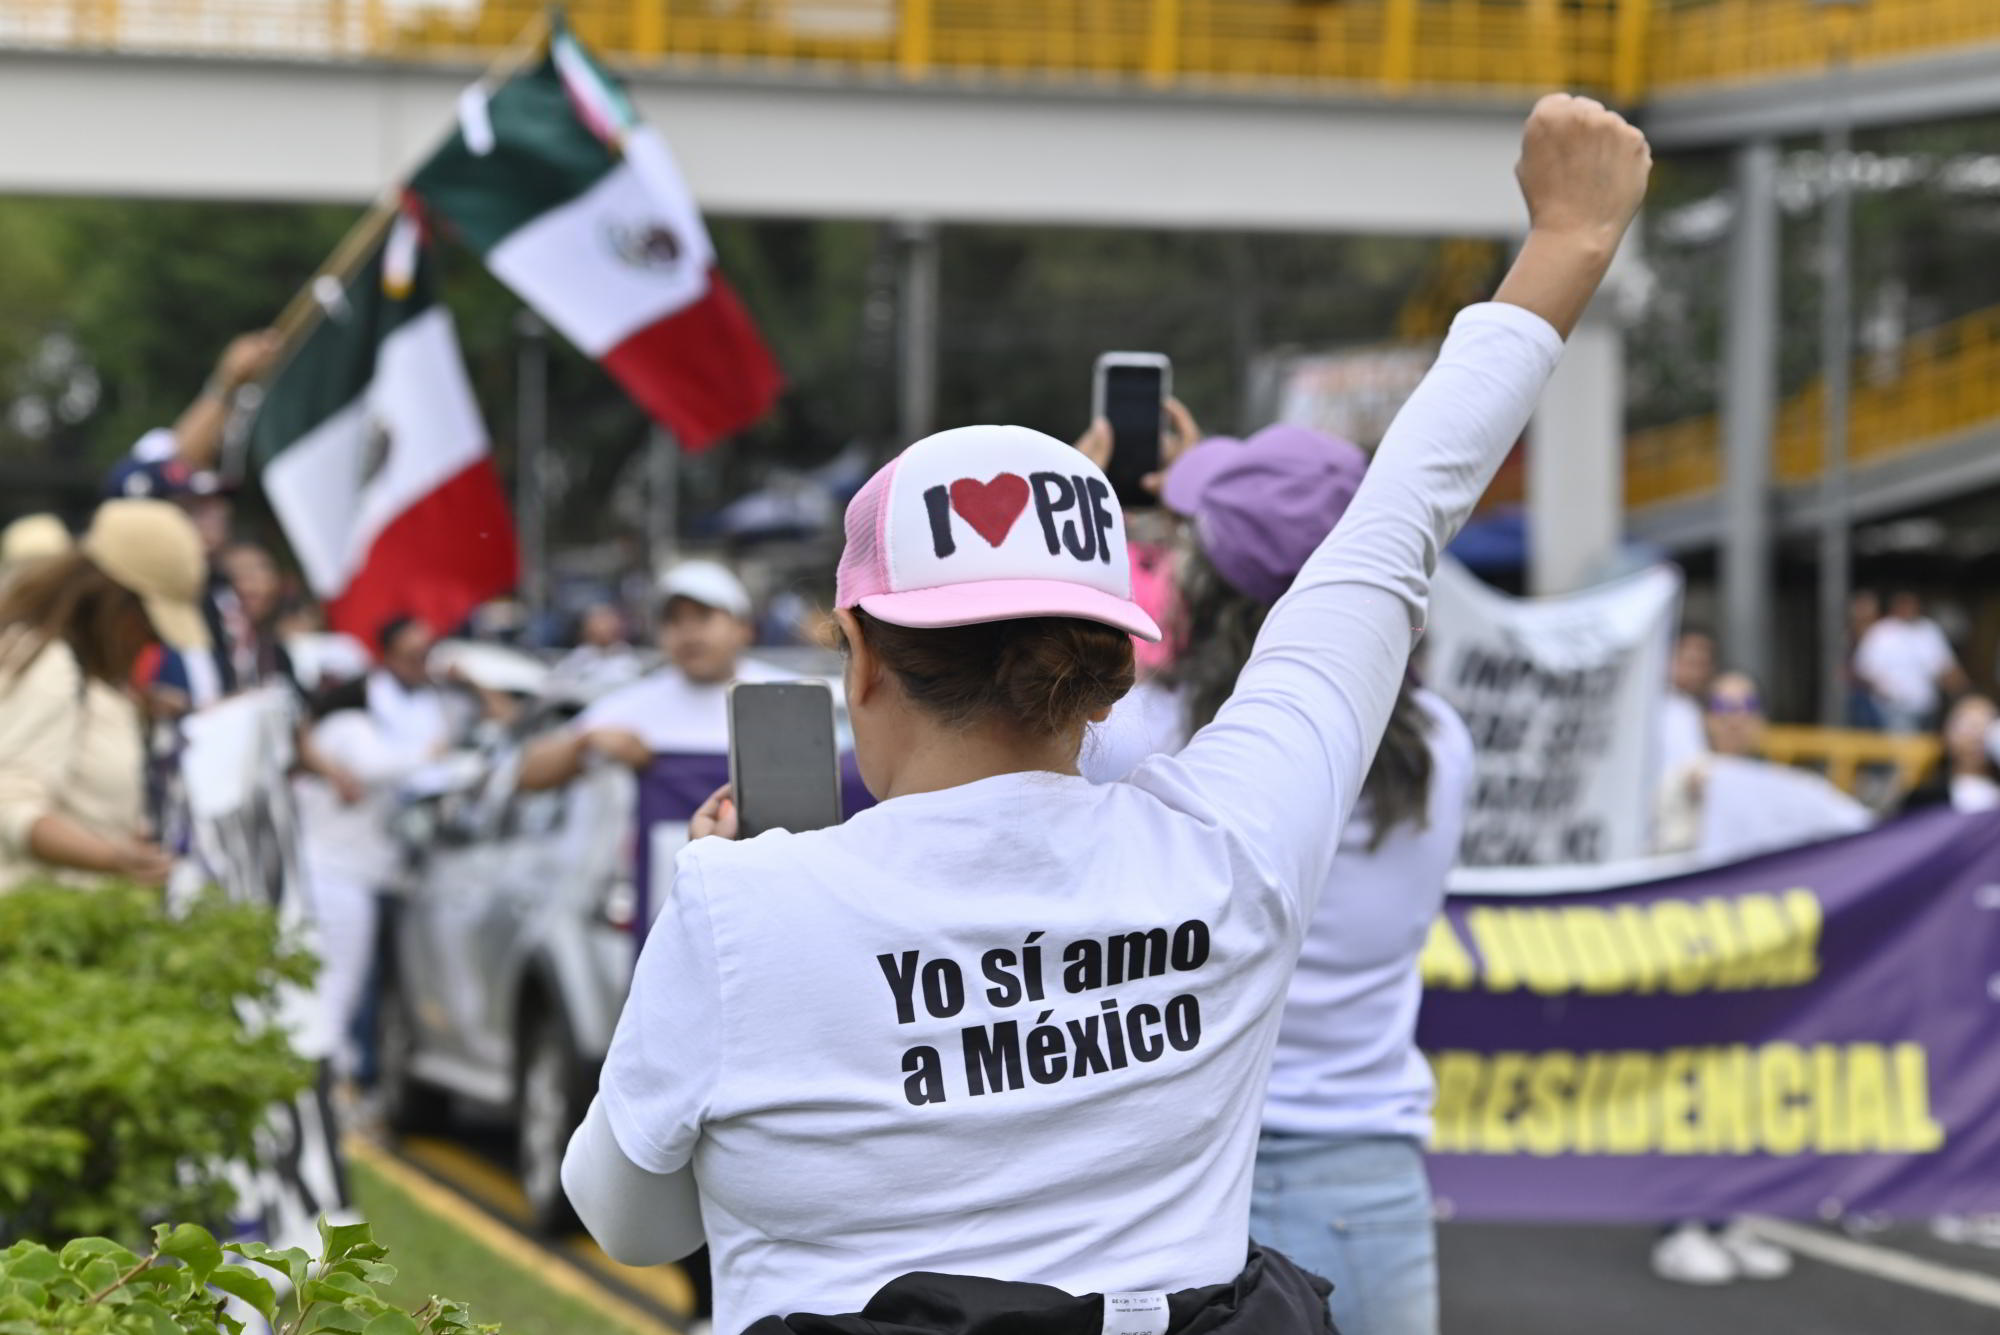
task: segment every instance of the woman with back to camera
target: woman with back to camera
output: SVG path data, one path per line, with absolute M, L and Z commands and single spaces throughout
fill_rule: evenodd
M 565 1159 L 565 1184 L 581 1217 L 612 1254 L 638 1264 L 712 1248 L 718 1331 L 866 1328 L 782 1315 L 902 1306 L 912 1330 L 951 1330 L 1002 1311 L 1033 1309 L 1027 1329 L 1284 1332 L 1327 1329 L 1324 1303 L 1281 1258 L 1248 1249 L 1251 1172 L 1282 999 L 1334 851 L 1326 829 L 1344 826 L 1395 706 L 1436 558 L 1516 438 L 1642 197 L 1650 159 L 1642 135 L 1593 101 L 1552 96 L 1528 120 L 1519 173 L 1534 226 L 1496 300 L 1462 313 L 1435 366 L 1395 424 L 1347 515 L 1271 611 L 1232 697 L 1178 755 L 1150 757 L 1124 781 L 1094 787 L 1077 772 L 1084 734 L 1132 685 L 1131 634 L 1159 634 L 1130 598 L 1122 518 L 1100 470 L 1068 446 L 1020 427 L 966 427 L 916 442 L 875 476 L 850 507 L 837 600 L 856 753 L 879 806 L 832 829 L 733 842 L 735 811 L 718 793 L 678 861 L 675 889 L 647 943 L 592 1106 Z
M 1332 1281 L 1331 1316 L 1344 1335 L 1433 1335 L 1439 1326 L 1435 1232 L 1421 1144 L 1429 1137 L 1433 1081 L 1416 1043 L 1421 951 L 1444 901 L 1447 873 L 1455 862 L 1475 760 L 1471 736 L 1449 704 L 1405 678 L 1349 824 L 1324 831 L 1339 844 L 1307 932 L 1279 1031 L 1252 1194 L 1251 1236 Z M 1211 438 L 1169 463 L 1159 490 L 1168 510 L 1189 520 L 1178 571 L 1177 656 L 1163 675 L 1134 689 L 1084 747 L 1083 772 L 1097 781 L 1123 778 L 1149 755 L 1175 751 L 1216 717 L 1233 692 L 1267 614 L 1349 507 L 1368 464 L 1359 447 L 1304 428 L 1275 424 L 1244 440 Z M 1100 464 L 1109 461 L 1110 431 L 1099 423 L 1081 445 Z
M 82 882 L 113 877 L 157 885 L 165 881 L 171 859 L 146 833 L 142 720 L 132 689 L 132 673 L 143 651 L 157 639 L 175 648 L 200 649 L 208 642 L 198 605 L 207 571 L 198 533 L 177 507 L 155 500 L 113 500 L 102 505 L 74 551 L 42 558 L 9 583 L 0 599 L 0 892 L 37 875 Z

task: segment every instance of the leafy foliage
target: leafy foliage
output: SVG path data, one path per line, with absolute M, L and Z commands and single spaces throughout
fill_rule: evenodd
M 149 1218 L 223 1219 L 230 1201 L 224 1166 L 250 1155 L 255 1130 L 273 1104 L 294 1097 L 310 1083 L 310 1069 L 278 1029 L 260 1022 L 283 982 L 307 982 L 314 968 L 309 957 L 281 942 L 274 915 L 259 907 L 232 904 L 212 893 L 176 919 L 165 914 L 157 893 L 123 886 L 86 891 L 44 884 L 0 895 L 0 1235 L 48 1239 L 103 1233 L 128 1238 Z
M 143 1256 L 105 1237 L 78 1237 L 57 1251 L 34 1242 L 20 1242 L 0 1252 L 0 1335 L 239 1335 L 245 1325 L 225 1309 L 229 1297 L 255 1311 L 279 1335 L 349 1332 L 358 1335 L 485 1335 L 499 1326 L 472 1324 L 466 1305 L 433 1296 L 413 1310 L 398 1308 L 378 1291 L 397 1277 L 367 1224 L 331 1225 L 321 1220 L 321 1257 L 316 1261 L 300 1248 L 277 1250 L 260 1243 L 220 1245 L 206 1229 L 190 1224 L 156 1226 L 151 1247 Z

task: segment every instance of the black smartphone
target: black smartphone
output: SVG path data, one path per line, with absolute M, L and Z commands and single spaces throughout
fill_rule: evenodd
M 1105 352 L 1097 358 L 1093 383 L 1093 417 L 1108 420 L 1115 442 L 1107 476 L 1123 508 L 1154 506 L 1158 502 L 1142 485 L 1142 479 L 1159 469 L 1161 435 L 1165 422 L 1165 404 L 1171 393 L 1171 361 L 1165 354 L 1142 352 Z
M 727 692 L 730 728 L 729 771 L 742 839 L 773 829 L 801 832 L 837 825 L 843 819 L 832 693 L 824 682 L 734 683 Z

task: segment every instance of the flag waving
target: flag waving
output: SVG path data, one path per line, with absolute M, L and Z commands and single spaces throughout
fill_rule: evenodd
M 488 443 L 448 310 L 434 299 L 428 255 L 412 219 L 401 216 L 347 281 L 322 278 L 324 316 L 269 385 L 251 431 L 250 448 L 261 482 L 314 594 L 326 603 L 329 624 L 372 645 L 382 624 L 398 615 L 417 615 L 442 631 L 457 625 L 476 605 L 515 586 L 519 573 L 512 517 L 490 458 Z
M 542 60 L 491 91 L 476 85 L 461 98 L 458 131 L 416 172 L 409 185 L 434 218 L 481 255 L 494 273 L 579 348 L 602 363 L 648 413 L 677 436 L 684 448 L 696 451 L 758 419 L 781 387 L 779 373 L 745 310 L 721 276 L 699 211 L 664 142 L 639 122 L 626 96 L 557 19 Z

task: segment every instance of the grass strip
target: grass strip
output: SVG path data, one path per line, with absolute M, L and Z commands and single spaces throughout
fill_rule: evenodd
M 607 1303 L 587 1303 L 549 1283 L 545 1276 L 523 1266 L 518 1257 L 503 1254 L 474 1236 L 475 1231 L 420 1202 L 368 1162 L 350 1157 L 350 1181 L 357 1208 L 374 1227 L 376 1239 L 389 1249 L 388 1261 L 400 1272 L 389 1296 L 414 1306 L 434 1293 L 469 1303 L 475 1321 L 500 1323 L 506 1335 L 660 1335 L 669 1328 L 651 1321 L 633 1322 L 612 1309 L 625 1305 L 607 1296 Z M 549 1275 L 567 1263 L 549 1255 L 542 1260 Z M 502 1227 L 479 1218 L 495 1230 Z M 533 1247 L 520 1239 L 520 1248 Z

